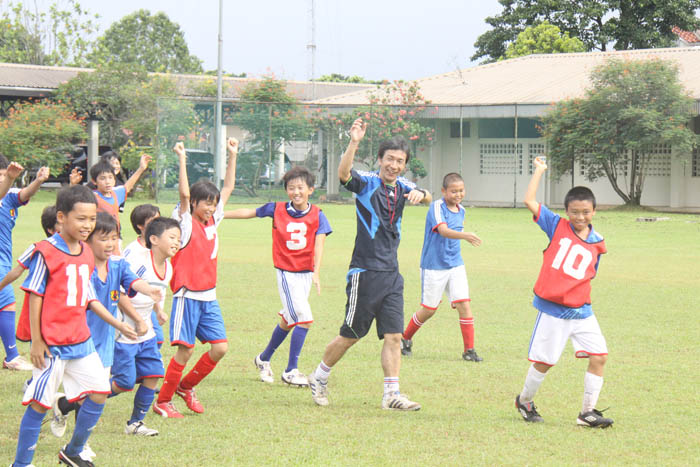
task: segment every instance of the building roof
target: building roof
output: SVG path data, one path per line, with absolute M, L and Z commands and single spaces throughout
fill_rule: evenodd
M 689 44 L 700 44 L 700 30 L 695 31 L 695 32 L 683 30 L 676 26 L 674 26 L 671 31 L 679 37 L 683 41 Z
M 679 66 L 680 79 L 693 98 L 700 101 L 700 48 L 667 48 L 659 49 L 601 52 L 549 54 L 536 54 L 468 68 L 417 80 L 423 96 L 434 105 L 470 105 L 474 106 L 516 104 L 534 104 L 547 105 L 553 102 L 582 96 L 590 83 L 589 74 L 597 66 L 610 59 L 635 60 L 661 59 L 672 61 Z M 368 103 L 367 90 L 338 95 L 313 101 L 320 104 L 359 105 Z
M 47 95 L 55 91 L 59 85 L 71 79 L 81 72 L 92 72 L 94 69 L 20 64 L 0 63 L 0 95 L 31 96 Z M 326 98 L 340 94 L 376 87 L 372 84 L 339 83 L 325 82 L 295 81 L 286 81 L 288 93 L 303 101 Z M 209 81 L 216 82 L 216 77 L 207 75 L 165 74 L 159 73 L 156 75 L 169 76 L 175 81 L 180 96 L 196 97 L 197 85 Z M 238 98 L 241 89 L 256 78 L 238 78 L 224 77 L 224 98 Z

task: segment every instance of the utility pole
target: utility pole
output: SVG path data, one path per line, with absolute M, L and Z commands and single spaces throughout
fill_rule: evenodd
M 315 32 L 315 0 L 310 0 L 310 42 L 307 46 L 307 50 L 309 50 L 310 54 L 310 65 L 309 80 L 312 81 L 312 99 L 316 98 L 315 71 L 315 57 L 316 53 Z
M 224 145 L 222 139 L 222 60 L 223 38 L 222 34 L 223 24 L 223 0 L 219 0 L 219 17 L 218 40 L 217 80 L 216 110 L 215 117 L 215 148 L 214 152 L 215 158 L 215 174 L 216 178 L 215 183 L 217 188 L 221 189 L 222 169 L 222 160 L 224 152 Z

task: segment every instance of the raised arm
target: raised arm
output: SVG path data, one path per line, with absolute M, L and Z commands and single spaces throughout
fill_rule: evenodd
M 187 158 L 183 142 L 177 142 L 173 149 L 178 156 L 179 170 L 179 178 L 178 185 L 180 201 L 180 206 L 179 210 L 181 215 L 189 211 L 190 208 L 189 203 L 190 197 L 189 184 L 186 167 Z
M 524 199 L 524 203 L 534 216 L 538 216 L 540 204 L 537 202 L 536 197 L 537 190 L 541 179 L 547 168 L 546 162 L 538 157 L 533 162 L 535 168 L 531 179 L 528 185 Z
M 14 183 L 16 179 L 21 173 L 24 169 L 20 164 L 15 162 L 11 162 L 7 168 L 5 176 L 0 183 L 0 199 L 4 198 L 7 193 Z
M 338 169 L 338 175 L 341 183 L 345 184 L 351 177 L 351 170 L 353 166 L 354 156 L 358 148 L 361 141 L 365 135 L 367 123 L 363 122 L 361 118 L 359 118 L 354 121 L 350 131 L 350 142 L 345 152 L 341 158 Z
M 404 195 L 410 204 L 415 205 L 420 203 L 429 205 L 432 201 L 431 193 L 424 189 L 414 188 L 408 193 Z
M 256 209 L 248 208 L 241 208 L 236 210 L 224 211 L 224 219 L 247 219 L 256 217 Z
M 20 202 L 26 202 L 37 193 L 42 184 L 49 178 L 50 172 L 49 167 L 41 167 L 38 171 L 35 179 L 26 187 L 21 190 L 19 194 L 19 198 Z
M 317 291 L 320 296 L 321 291 L 320 280 L 320 270 L 323 252 L 323 248 L 325 243 L 326 234 L 318 234 L 315 239 L 314 256 L 314 269 L 312 277 L 312 283 L 316 285 Z
M 220 194 L 220 200 L 223 206 L 225 205 L 235 186 L 237 156 L 239 145 L 239 141 L 235 138 L 232 137 L 227 139 L 227 145 L 228 161 L 223 185 Z
M 140 160 L 139 167 L 124 184 L 125 189 L 127 194 L 132 190 L 140 178 L 147 169 L 149 164 L 152 159 L 150 155 L 146 154 L 142 154 Z
M 471 232 L 462 232 L 451 229 L 445 224 L 440 224 L 437 228 L 437 232 L 444 237 L 453 239 L 464 240 L 468 242 L 474 246 L 479 246 L 482 242 L 480 238 L 475 234 Z

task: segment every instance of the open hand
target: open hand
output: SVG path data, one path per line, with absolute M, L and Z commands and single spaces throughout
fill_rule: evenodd
M 415 205 L 420 203 L 425 197 L 426 196 L 424 192 L 418 189 L 413 189 L 408 193 L 404 195 L 404 196 L 410 204 Z
M 316 287 L 318 295 L 321 295 L 320 275 L 318 271 L 314 271 L 312 275 L 312 282 Z
M 482 240 L 475 234 L 471 232 L 467 232 L 466 234 L 465 232 L 465 236 L 464 240 L 470 243 L 471 245 L 476 246 L 480 246 L 482 242 Z
M 12 162 L 7 166 L 6 176 L 12 180 L 16 179 L 21 173 L 24 169 L 22 165 L 16 162 Z
M 42 183 L 46 181 L 49 177 L 50 175 L 50 171 L 49 167 L 45 166 L 39 169 L 37 173 L 36 179 L 40 181 Z
M 75 167 L 71 172 L 69 176 L 69 181 L 70 185 L 79 185 L 82 180 L 82 174 L 79 168 Z
M 37 340 L 32 340 L 30 350 L 30 357 L 31 361 L 35 368 L 40 369 L 45 368 L 45 357 L 51 358 L 51 354 L 47 345 L 41 338 Z
M 351 141 L 357 143 L 361 141 L 365 135 L 367 126 L 367 122 L 363 122 L 362 118 L 357 118 L 353 123 L 351 127 L 349 132 Z
M 133 340 L 137 338 L 138 336 L 137 332 L 129 325 L 125 322 L 121 322 L 119 327 L 118 328 L 119 332 L 127 338 Z

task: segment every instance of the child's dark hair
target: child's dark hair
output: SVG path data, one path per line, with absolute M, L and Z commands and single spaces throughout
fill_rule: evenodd
M 451 184 L 459 181 L 463 182 L 463 177 L 459 174 L 455 172 L 453 172 L 445 175 L 443 179 L 442 186 L 443 188 L 447 189 L 447 187 Z
M 145 238 L 146 247 L 150 249 L 152 246 L 150 239 L 151 236 L 159 237 L 167 230 L 174 228 L 180 229 L 180 225 L 178 221 L 172 218 L 166 217 L 157 217 L 150 222 L 146 228 L 146 231 L 144 236 Z
M 220 192 L 216 186 L 211 182 L 207 180 L 200 180 L 192 185 L 190 188 L 190 206 L 191 210 L 199 201 L 214 201 L 218 204 L 220 197 Z
M 118 225 L 116 219 L 109 214 L 103 211 L 97 213 L 95 228 L 88 237 L 89 241 L 95 233 L 101 233 L 108 234 L 114 232 L 118 233 Z
M 108 160 L 102 159 L 99 161 L 90 168 L 89 174 L 92 181 L 96 182 L 98 177 L 103 173 L 110 173 L 115 176 L 114 170 Z
M 0 170 L 3 170 L 8 168 L 10 163 L 6 156 L 5 156 L 2 154 L 0 154 Z
M 55 226 L 57 222 L 57 210 L 55 205 L 51 205 L 45 207 L 42 212 L 41 217 L 41 224 L 44 231 L 47 237 L 52 236 L 55 232 Z
M 121 164 L 121 157 L 116 151 L 110 150 L 100 155 L 100 160 L 105 160 L 109 162 L 112 159 L 117 159 Z
M 160 216 L 160 211 L 158 207 L 154 205 L 150 204 L 143 204 L 135 207 L 131 213 L 130 218 L 131 223 L 134 230 L 139 236 L 143 233 L 138 226 L 140 225 L 143 226 L 147 219 L 157 216 Z
M 383 158 L 384 154 L 387 150 L 400 150 L 406 153 L 406 163 L 407 165 L 411 155 L 410 150 L 409 144 L 402 136 L 396 136 L 390 139 L 382 141 L 379 146 L 378 153 L 378 158 L 381 159 Z
M 74 185 L 61 189 L 58 193 L 56 199 L 56 208 L 57 212 L 61 212 L 67 214 L 72 211 L 76 203 L 88 203 L 96 205 L 97 204 L 94 193 L 85 185 Z
M 300 179 L 306 183 L 309 188 L 314 188 L 315 179 L 314 175 L 304 166 L 294 166 L 288 171 L 284 174 L 283 178 L 283 182 L 285 189 L 286 189 L 289 182 L 296 179 Z
M 571 201 L 589 201 L 592 203 L 594 210 L 596 207 L 596 201 L 595 197 L 593 193 L 588 187 L 582 186 L 577 186 L 570 189 L 567 193 L 564 201 L 565 209 L 568 209 L 568 206 Z

